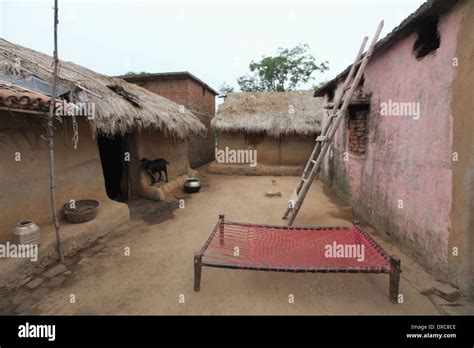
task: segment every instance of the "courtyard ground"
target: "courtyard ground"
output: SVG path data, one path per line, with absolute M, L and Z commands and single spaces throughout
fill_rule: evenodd
M 399 288 L 405 302 L 393 305 L 388 298 L 388 275 L 352 274 L 298 274 L 203 268 L 201 292 L 193 292 L 193 255 L 206 241 L 220 214 L 225 214 L 227 220 L 268 224 L 283 224 L 281 217 L 291 193 L 298 181 L 298 177 L 242 176 L 210 174 L 205 167 L 199 171 L 203 176 L 203 187 L 200 193 L 184 196 L 185 208 L 176 210 L 170 203 L 134 199 L 129 203 L 132 220 L 67 260 L 67 270 L 52 271 L 53 275 L 38 274 L 35 279 L 44 279 L 36 288 L 21 287 L 8 294 L 4 294 L 2 313 L 35 314 L 151 314 L 163 315 L 186 314 L 263 314 L 307 315 L 372 314 L 425 315 L 440 314 L 439 308 L 426 296 L 420 293 L 420 285 L 416 283 L 422 270 L 408 257 L 391 244 L 388 239 L 367 226 L 368 231 L 388 252 L 401 258 L 403 271 Z M 312 186 L 294 225 L 311 226 L 352 226 L 351 208 L 335 197 L 318 181 Z M 265 197 L 265 192 L 271 188 L 281 191 L 282 197 Z M 289 303 L 289 295 L 294 295 L 294 303 Z M 276 185 L 272 185 L 271 179 L 276 180 Z

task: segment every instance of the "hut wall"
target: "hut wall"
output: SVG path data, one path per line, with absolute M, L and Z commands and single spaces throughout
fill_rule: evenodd
M 146 158 L 152 160 L 160 158 L 164 158 L 170 163 L 167 167 L 169 181 L 187 173 L 189 166 L 187 141 L 174 139 L 166 136 L 161 132 L 157 130 L 142 130 L 133 132 L 130 138 L 130 150 L 132 155 L 132 159 L 130 167 L 130 173 L 132 189 L 132 193 L 142 196 L 144 185 L 150 185 L 151 179 L 140 166 L 140 163 L 134 159 Z M 161 183 L 165 183 L 164 173 Z M 156 180 L 160 176 L 156 173 Z
M 472 65 L 474 34 L 474 2 L 468 1 L 462 10 L 463 14 L 460 31 L 459 30 L 456 56 L 459 62 L 471 62 L 471 64 L 462 63 L 457 67 L 452 89 L 453 135 L 452 151 L 457 152 L 459 161 L 454 164 L 452 172 L 453 178 L 452 186 L 453 194 L 451 217 L 452 224 L 448 250 L 455 247 L 459 247 L 459 256 L 452 255 L 449 260 L 449 274 L 464 291 L 474 299 L 474 236 L 473 232 L 474 220 L 474 139 L 473 135 L 474 123 L 473 111 L 474 107 L 474 98 L 472 98 L 472 81 L 474 81 L 474 71 Z
M 412 51 L 418 35 L 414 33 L 397 42 L 388 50 L 374 55 L 365 72 L 364 91 L 372 94 L 368 119 L 367 148 L 364 155 L 351 154 L 348 147 L 348 123 L 343 123 L 336 134 L 335 142 L 324 166 L 324 175 L 327 181 L 352 204 L 355 210 L 380 231 L 384 232 L 442 280 L 449 281 L 473 293 L 472 273 L 467 277 L 468 262 L 461 251 L 458 256 L 453 256 L 453 247 L 465 249 L 464 255 L 469 256 L 466 248 L 472 248 L 472 229 L 467 228 L 470 213 L 466 209 L 472 209 L 472 196 L 464 194 L 464 205 L 454 204 L 458 199 L 453 192 L 453 183 L 459 194 L 469 191 L 469 169 L 473 164 L 466 159 L 472 157 L 472 146 L 464 139 L 473 139 L 466 134 L 473 131 L 467 125 L 467 120 L 472 123 L 472 108 L 467 105 L 472 99 L 465 87 L 465 105 L 453 100 L 453 81 L 463 65 L 468 65 L 469 56 L 472 52 L 472 33 L 468 29 L 460 31 L 462 21 L 469 23 L 464 17 L 472 17 L 472 2 L 464 2 L 439 19 L 438 29 L 440 36 L 440 48 L 419 60 Z M 390 101 L 397 103 L 420 103 L 420 116 L 417 120 L 410 116 L 381 116 L 381 105 Z M 465 170 L 452 160 L 455 151 L 464 151 L 464 156 L 459 158 Z M 453 167 L 459 169 L 458 179 L 464 182 L 456 182 L 453 176 Z M 465 71 L 466 81 L 460 85 L 468 86 L 468 67 Z M 459 68 L 452 64 L 455 57 L 459 57 Z M 459 43 L 461 31 L 464 32 L 464 43 Z M 454 118 L 453 105 L 460 112 Z M 348 160 L 344 160 L 344 153 L 349 153 Z M 461 51 L 460 47 L 471 47 L 469 54 L 469 48 Z M 341 93 L 341 84 L 335 94 Z M 464 272 L 459 265 L 464 265 Z
M 164 76 L 148 77 L 141 79 L 137 77 L 125 78 L 126 81 L 136 84 L 179 104 L 184 106 L 193 113 L 203 123 L 207 130 L 205 136 L 199 135 L 190 135 L 188 138 L 188 147 L 190 166 L 196 168 L 214 159 L 214 132 L 210 125 L 211 120 L 215 114 L 215 93 L 201 83 L 196 81 L 185 74 L 182 75 L 178 74 L 171 76 Z
M 48 144 L 41 136 L 47 133 L 40 123 L 39 116 L 20 113 L 11 113 L 0 110 L 1 125 L 0 130 L 0 237 L 2 241 L 10 239 L 10 232 L 19 220 L 31 219 L 40 224 L 47 223 L 51 220 Z M 78 147 L 75 151 L 71 142 L 72 130 L 70 119 L 65 124 L 56 126 L 55 139 L 56 193 L 58 209 L 65 203 L 72 199 L 76 200 L 89 198 L 101 201 L 108 200 L 106 193 L 97 143 L 92 137 L 90 129 L 85 119 L 79 119 L 79 140 Z M 21 157 L 20 161 L 14 160 L 18 153 Z
M 257 162 L 268 165 L 303 165 L 307 162 L 312 150 L 314 143 L 314 137 L 308 136 L 286 136 L 278 138 L 266 136 L 262 134 L 256 135 L 246 135 L 239 133 L 220 132 L 218 136 L 218 149 L 225 150 L 226 146 L 231 150 L 257 150 Z

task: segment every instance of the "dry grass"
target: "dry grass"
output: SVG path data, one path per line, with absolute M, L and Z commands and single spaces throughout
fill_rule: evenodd
M 70 97 L 72 102 L 84 102 L 95 103 L 96 114 L 94 119 L 90 120 L 92 131 L 100 130 L 103 134 L 125 133 L 134 128 L 141 128 L 152 127 L 161 131 L 167 136 L 180 139 L 186 138 L 190 133 L 202 135 L 205 131 L 205 127 L 194 114 L 171 101 L 136 85 L 128 83 L 122 79 L 106 76 L 70 62 L 60 61 L 59 83 L 71 89 Z M 48 55 L 14 44 L 0 38 L 0 67 L 3 72 L 16 75 L 22 77 L 33 74 L 48 82 L 52 82 L 52 57 Z M 117 85 L 127 92 L 138 97 L 138 106 L 113 91 L 107 86 Z M 84 87 L 88 92 L 78 86 Z
M 219 109 L 217 115 L 212 122 L 213 127 L 218 131 L 233 132 L 243 132 L 249 134 L 265 133 L 271 136 L 279 137 L 278 136 L 295 134 L 300 135 L 313 135 L 321 132 L 321 123 L 323 111 L 323 106 L 321 98 L 313 98 L 313 91 L 297 91 L 293 92 L 286 92 L 230 93 L 226 98 L 224 102 Z

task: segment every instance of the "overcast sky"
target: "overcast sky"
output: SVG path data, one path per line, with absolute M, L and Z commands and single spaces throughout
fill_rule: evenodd
M 250 1 L 145 1 L 119 0 L 77 1 L 60 0 L 59 47 L 60 59 L 71 61 L 107 75 L 118 75 L 130 71 L 162 72 L 175 71 L 190 71 L 216 89 L 225 81 L 236 87 L 236 78 L 248 71 L 248 65 L 251 60 L 275 53 L 278 47 L 292 48 L 299 43 L 308 43 L 317 61 L 329 60 L 330 70 L 323 74 L 317 73 L 315 83 L 332 78 L 352 62 L 364 35 L 372 36 L 379 21 L 383 19 L 385 23 L 382 38 L 425 1 L 423 0 L 374 0 Z M 12 42 L 52 55 L 53 49 L 53 0 L 0 0 L 0 36 Z

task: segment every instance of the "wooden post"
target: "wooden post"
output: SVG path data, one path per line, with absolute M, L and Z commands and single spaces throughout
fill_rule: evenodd
M 219 236 L 220 246 L 223 246 L 224 244 L 224 224 L 223 226 L 224 218 L 225 217 L 222 213 L 222 215 L 219 215 L 220 226 L 219 227 Z
M 54 5 L 54 48 L 53 59 L 54 67 L 53 78 L 52 95 L 50 101 L 47 123 L 47 133 L 49 154 L 50 176 L 50 195 L 52 215 L 52 222 L 54 225 L 56 233 L 56 248 L 60 262 L 64 263 L 64 256 L 62 250 L 59 219 L 56 208 L 56 187 L 55 166 L 54 143 L 54 114 L 56 102 L 59 70 L 58 45 L 58 36 L 57 32 L 58 20 L 58 0 L 55 0 Z
M 390 269 L 389 290 L 389 294 L 391 302 L 396 303 L 398 303 L 399 284 L 401 268 L 401 262 L 399 258 L 392 256 L 390 256 L 390 263 L 391 271 Z
M 202 267 L 202 256 L 203 255 L 198 252 L 197 251 L 194 255 L 194 291 L 197 292 L 200 290 L 201 275 Z

